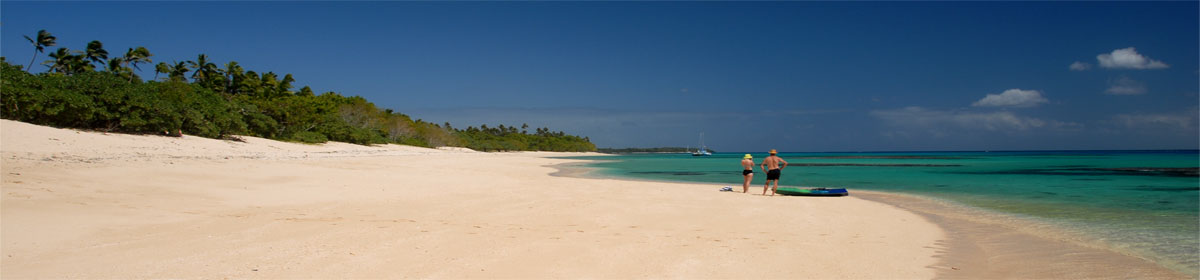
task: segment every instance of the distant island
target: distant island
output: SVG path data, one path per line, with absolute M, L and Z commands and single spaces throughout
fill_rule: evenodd
M 595 151 L 602 153 L 613 154 L 647 153 L 690 153 L 696 150 L 683 147 L 657 147 L 655 148 L 599 148 Z M 717 151 L 710 149 L 705 149 L 714 154 Z
M 152 64 L 152 53 L 144 47 L 129 48 L 124 54 L 108 52 L 100 41 L 90 41 L 82 51 L 61 47 L 47 55 L 50 59 L 40 63 L 49 69 L 41 73 L 29 72 L 37 61 L 37 55 L 57 43 L 57 38 L 44 29 L 33 36 L 25 36 L 35 51 L 33 60 L 27 66 L 13 65 L 0 56 L 0 109 L 2 118 L 43 125 L 113 132 L 196 136 L 236 140 L 242 135 L 305 143 L 336 141 L 365 145 L 390 143 L 426 147 L 464 147 L 480 151 L 594 151 L 595 147 L 588 138 L 542 128 L 532 128 L 526 124 L 456 128 L 447 123 L 440 124 L 413 118 L 390 109 L 381 108 L 359 96 L 344 95 L 336 92 L 315 93 L 308 85 L 295 90 L 292 74 L 258 73 L 245 68 L 233 60 L 221 66 L 202 53 L 193 60 Z M 144 81 L 134 70 L 153 65 L 154 77 Z

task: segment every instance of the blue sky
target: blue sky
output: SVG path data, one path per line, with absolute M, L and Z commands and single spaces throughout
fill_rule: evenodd
M 379 106 L 437 123 L 450 122 L 456 127 L 526 123 L 590 137 L 599 147 L 695 146 L 701 132 L 708 146 L 719 151 L 760 151 L 773 148 L 788 151 L 1147 149 L 1197 149 L 1200 145 L 1198 110 L 1200 103 L 1200 19 L 1196 2 L 492 2 L 0 2 L 0 53 L 12 63 L 28 64 L 34 48 L 21 37 L 45 28 L 59 38 L 57 47 L 83 49 L 90 40 L 100 40 L 112 54 L 143 45 L 153 53 L 154 63 L 193 60 L 201 52 L 219 64 L 234 60 L 250 71 L 294 74 L 298 86 L 365 97 Z

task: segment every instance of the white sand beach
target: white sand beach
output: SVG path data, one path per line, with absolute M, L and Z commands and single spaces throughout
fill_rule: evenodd
M 855 198 L 817 199 L 719 192 L 712 186 L 550 176 L 551 165 L 570 162 L 557 153 L 482 153 L 453 149 L 431 149 L 391 145 L 370 147 L 338 143 L 304 145 L 247 137 L 241 142 L 190 137 L 135 136 L 51 128 L 6 120 L 0 121 L 0 154 L 2 158 L 2 277 L 7 278 L 627 278 L 933 278 L 944 232 L 918 215 L 884 204 Z
M 719 186 L 553 176 L 556 165 L 580 162 L 556 157 L 582 155 L 577 153 L 481 153 L 459 148 L 433 149 L 395 145 L 365 146 L 337 143 L 306 145 L 243 136 L 242 142 L 201 138 L 125 135 L 52 128 L 0 119 L 0 278 L 74 278 L 97 279 L 162 278 L 615 278 L 872 279 L 1189 278 L 1141 259 L 1026 233 L 1010 225 L 990 223 L 922 199 L 870 192 L 840 198 L 764 197 L 756 187 L 749 194 L 716 191 Z

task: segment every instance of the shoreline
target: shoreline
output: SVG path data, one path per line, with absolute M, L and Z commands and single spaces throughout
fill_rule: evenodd
M 1094 242 L 1085 242 L 1083 237 L 1060 227 L 928 196 L 872 190 L 851 190 L 852 196 L 898 208 L 921 216 L 946 232 L 948 239 L 939 242 L 947 250 L 939 252 L 938 279 L 1059 278 L 1101 278 L 1194 279 L 1198 277 L 1140 257 Z M 585 167 L 586 163 L 572 163 L 552 166 L 559 170 L 553 176 L 579 176 L 583 178 L 624 180 L 640 182 L 676 182 L 667 180 L 650 180 L 598 174 L 599 168 Z M 725 186 L 729 184 L 682 182 L 687 184 Z M 1031 232 L 1030 228 L 1042 228 L 1041 232 Z M 752 185 L 750 194 L 761 187 Z M 1065 261 L 1060 257 L 1066 255 L 1073 256 Z
M 959 279 L 991 279 L 1004 278 L 1027 279 L 1038 278 L 1093 279 L 1113 278 L 1128 279 L 1195 279 L 1183 272 L 1172 269 L 1164 265 L 1126 253 L 1104 245 L 1084 241 L 1082 237 L 1053 225 L 1023 219 L 1012 215 L 985 210 L 919 195 L 873 191 L 858 191 L 856 196 L 868 200 L 883 203 L 917 214 L 940 226 L 949 236 L 946 245 L 949 249 L 940 257 L 942 265 L 961 269 L 942 274 L 938 278 Z
M 564 176 L 597 176 L 581 167 L 590 160 L 562 158 L 596 154 L 535 152 L 495 153 L 389 145 L 363 146 L 340 143 L 306 145 L 251 138 L 238 142 L 189 137 L 165 137 L 110 134 L 51 128 L 2 120 L 1 170 L 3 276 L 14 278 L 293 278 L 297 277 L 360 278 L 566 278 L 586 276 L 605 278 L 1045 278 L 1185 278 L 1146 261 L 1075 249 L 1043 250 L 1056 242 L 1044 240 L 1037 246 L 1017 246 L 1033 239 L 998 225 L 977 225 L 957 220 L 941 207 L 922 212 L 924 199 L 891 201 L 892 196 L 858 191 L 848 199 L 769 198 L 716 191 L 718 184 L 639 181 L 607 176 L 596 179 Z M 1061 255 L 1087 256 L 1085 266 L 1118 262 L 1107 268 L 1138 273 L 1128 274 L 1099 269 L 1081 272 L 1063 262 L 1026 264 L 1021 260 L 1053 260 Z
M 550 176 L 556 164 L 583 161 L 557 158 L 578 153 L 480 153 L 390 145 L 370 147 L 344 144 L 300 145 L 249 138 L 245 143 L 187 137 L 177 138 L 93 133 L 0 121 L 0 195 L 2 276 L 6 278 L 446 278 L 566 278 L 647 279 L 672 278 L 775 279 L 926 279 L 936 277 L 935 258 L 943 232 L 916 214 L 858 198 L 794 204 L 795 199 L 764 199 L 697 188 L 695 184 L 635 182 Z

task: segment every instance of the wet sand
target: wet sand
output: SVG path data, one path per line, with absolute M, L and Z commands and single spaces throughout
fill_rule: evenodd
M 858 191 L 853 194 L 858 197 L 895 206 L 922 216 L 945 230 L 947 238 L 938 243 L 947 250 L 938 251 L 938 279 L 1196 279 L 1149 261 L 1078 241 L 1058 233 L 1031 232 L 1019 222 L 1002 216 L 930 199 L 908 195 L 878 192 Z
M 887 204 L 919 215 L 944 231 L 946 237 L 935 242 L 937 263 L 931 267 L 936 273 L 935 279 L 1200 279 L 1197 275 L 1190 276 L 1167 268 L 1151 261 L 1114 251 L 1103 246 L 1082 241 L 1062 231 L 1045 231 L 1049 226 L 944 201 L 915 195 L 874 191 L 851 190 L 851 197 Z M 617 178 L 602 174 L 579 163 L 556 165 L 560 171 L 553 175 L 592 178 Z M 820 202 L 841 198 L 822 198 L 810 197 L 797 203 Z M 761 193 L 761 187 L 751 186 L 750 193 Z M 622 180 L 644 181 L 624 177 Z M 710 188 L 724 186 L 713 184 Z

